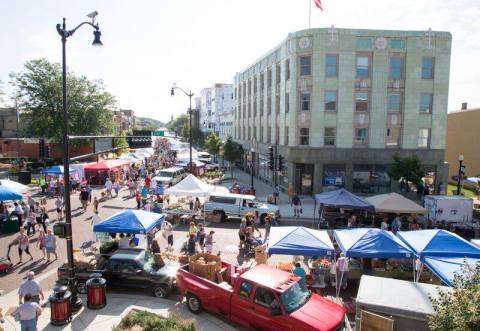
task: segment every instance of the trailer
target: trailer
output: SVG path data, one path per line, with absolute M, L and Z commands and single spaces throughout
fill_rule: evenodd
M 425 196 L 425 204 L 424 206 L 427 210 L 428 218 L 435 222 L 454 223 L 459 226 L 470 225 L 472 224 L 473 210 L 473 200 L 462 196 L 430 195 L 432 196 Z

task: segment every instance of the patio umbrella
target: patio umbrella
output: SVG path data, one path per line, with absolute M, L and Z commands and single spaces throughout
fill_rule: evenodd
M 29 190 L 29 187 L 20 183 L 7 179 L 3 180 L 0 180 L 0 185 L 4 187 L 11 188 L 21 193 L 23 193 L 28 190 Z
M 0 185 L 0 201 L 7 201 L 16 200 L 20 200 L 22 199 L 22 195 L 19 191 L 12 188 L 6 187 L 2 185 Z

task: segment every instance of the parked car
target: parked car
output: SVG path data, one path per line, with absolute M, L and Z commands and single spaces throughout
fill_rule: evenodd
M 212 163 L 212 155 L 207 152 L 198 152 L 197 155 L 197 159 L 202 162 L 208 164 Z
M 276 214 L 277 218 L 280 217 L 279 211 L 279 207 L 275 205 L 260 202 L 256 200 L 255 196 L 230 193 L 224 193 L 222 194 L 214 194 L 209 196 L 208 200 L 205 204 L 205 212 L 209 212 L 215 214 L 220 214 L 224 217 L 241 217 L 250 212 L 258 212 L 262 224 L 268 213 L 272 213 Z
M 77 279 L 77 292 L 84 295 L 87 291 L 86 282 L 92 273 L 100 273 L 107 281 L 107 286 L 112 287 L 129 288 L 150 289 L 155 297 L 166 298 L 175 286 L 176 279 L 175 276 L 180 265 L 176 262 L 170 261 L 166 261 L 164 266 L 160 269 L 156 268 L 152 255 L 145 250 L 132 248 L 133 249 L 119 249 L 110 256 L 104 256 L 106 260 L 103 265 L 97 265 L 96 269 L 87 269 L 75 267 L 75 275 Z M 68 272 L 66 264 L 58 268 L 57 273 L 59 282 L 65 284 L 68 279 Z
M 264 264 L 258 265 L 241 274 L 236 273 L 238 269 L 222 261 L 222 268 L 220 272 L 225 281 L 218 284 L 189 272 L 187 265 L 177 270 L 177 285 L 181 294 L 186 297 L 186 303 L 189 310 L 193 313 L 198 314 L 203 310 L 219 314 L 249 329 L 279 331 L 334 330 L 344 330 L 345 324 L 345 309 L 331 301 L 307 290 L 305 286 L 300 283 L 300 278 L 292 273 L 286 272 Z
M 182 167 L 170 167 L 172 168 L 168 168 L 160 170 L 155 174 L 157 175 L 151 179 L 156 183 L 156 184 L 161 183 L 164 185 L 174 185 L 184 179 L 187 175 L 186 170 Z

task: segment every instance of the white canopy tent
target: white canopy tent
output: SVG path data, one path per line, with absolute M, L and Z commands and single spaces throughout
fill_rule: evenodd
M 24 193 L 29 190 L 29 187 L 20 183 L 7 179 L 3 179 L 1 180 L 0 181 L 0 185 L 2 186 L 16 190 L 21 193 Z
M 208 197 L 215 189 L 214 186 L 208 184 L 199 179 L 190 173 L 187 177 L 175 185 L 165 190 L 164 194 L 168 195 L 181 196 Z

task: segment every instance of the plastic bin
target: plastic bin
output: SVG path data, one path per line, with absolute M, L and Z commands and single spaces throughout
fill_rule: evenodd
M 51 324 L 57 326 L 66 324 L 70 322 L 72 318 L 71 299 L 71 293 L 66 286 L 59 286 L 54 288 L 54 292 L 49 296 L 49 300 L 51 309 Z
M 106 279 L 102 278 L 102 274 L 95 273 L 90 275 L 90 279 L 88 279 L 86 283 L 87 291 L 87 307 L 90 309 L 100 309 L 106 306 L 107 301 L 106 296 Z

